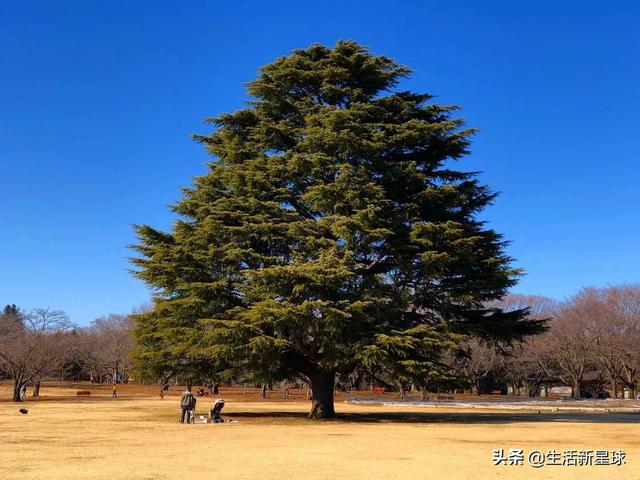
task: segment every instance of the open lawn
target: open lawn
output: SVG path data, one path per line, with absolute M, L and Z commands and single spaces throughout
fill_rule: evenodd
M 221 425 L 206 424 L 178 425 L 178 390 L 162 400 L 150 391 L 121 387 L 119 399 L 109 399 L 109 387 L 104 387 L 85 400 L 73 397 L 76 387 L 60 388 L 43 387 L 43 398 L 19 405 L 8 401 L 9 385 L 6 381 L 0 388 L 0 480 L 115 479 L 140 480 L 163 479 L 197 480 L 230 479 L 405 479 L 558 478 L 640 478 L 640 415 L 627 413 L 574 413 L 570 412 L 502 411 L 486 409 L 428 408 L 397 406 L 337 404 L 339 419 L 325 422 L 310 421 L 304 417 L 310 405 L 305 401 L 248 401 L 239 396 L 221 394 L 229 400 L 222 414 L 239 422 Z M 492 451 L 497 448 L 523 448 L 526 454 L 532 450 L 625 450 L 627 463 L 622 466 L 547 466 L 537 469 L 527 465 L 518 466 L 492 465 Z M 206 415 L 213 399 L 199 399 L 197 414 Z M 29 409 L 28 416 L 17 413 L 22 406 Z

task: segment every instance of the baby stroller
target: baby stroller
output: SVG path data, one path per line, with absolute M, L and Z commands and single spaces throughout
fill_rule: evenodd
M 216 401 L 211 409 L 210 414 L 210 422 L 215 423 L 221 423 L 225 421 L 221 417 L 220 413 L 225 404 L 225 403 L 223 399 L 221 399 L 216 400 Z

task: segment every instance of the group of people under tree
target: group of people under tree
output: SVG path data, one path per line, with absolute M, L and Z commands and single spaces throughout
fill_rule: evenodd
M 181 405 L 181 413 L 179 421 L 181 423 L 195 423 L 195 411 L 197 403 L 196 397 L 192 392 L 192 386 L 188 383 L 185 389 L 181 396 L 180 407 Z M 214 423 L 222 423 L 223 421 L 220 414 L 225 403 L 223 399 L 217 399 L 212 406 L 209 415 L 209 422 Z

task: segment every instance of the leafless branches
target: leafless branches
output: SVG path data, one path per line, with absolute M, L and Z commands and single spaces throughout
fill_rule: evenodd
M 508 296 L 496 306 L 507 310 L 528 307 L 533 318 L 547 318 L 549 330 L 541 335 L 527 338 L 524 342 L 504 348 L 504 354 L 498 356 L 492 368 L 494 377 L 514 391 L 526 390 L 529 395 L 536 395 L 543 384 L 563 384 L 571 387 L 574 398 L 583 395 L 586 382 L 599 389 L 588 394 L 605 394 L 603 388 L 608 385 L 612 396 L 617 396 L 622 386 L 630 396 L 635 396 L 640 385 L 640 285 L 624 285 L 604 288 L 585 288 L 564 302 L 558 302 L 544 297 L 517 295 Z M 474 366 L 489 365 L 492 358 L 485 349 L 471 346 L 470 350 L 477 358 L 467 360 L 467 380 L 474 390 L 478 388 L 477 377 L 483 370 Z
M 20 401 L 22 388 L 29 382 L 37 383 L 39 379 L 60 367 L 64 361 L 69 351 L 71 325 L 66 314 L 61 311 L 46 309 L 36 309 L 28 314 L 11 312 L 8 316 L 6 308 L 0 323 L 3 327 L 0 333 L 0 371 L 4 372 L 8 377 L 14 380 L 13 401 Z

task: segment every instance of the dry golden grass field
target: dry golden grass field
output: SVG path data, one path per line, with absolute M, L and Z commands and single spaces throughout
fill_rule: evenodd
M 299 399 L 288 401 L 260 401 L 243 399 L 237 392 L 220 392 L 228 401 L 222 415 L 238 422 L 224 425 L 205 424 L 183 425 L 178 423 L 178 389 L 161 401 L 155 390 L 127 386 L 119 387 L 120 398 L 111 400 L 109 386 L 92 390 L 92 397 L 77 399 L 74 392 L 87 386 L 44 386 L 41 399 L 18 404 L 9 401 L 10 385 L 6 382 L 0 386 L 0 480 L 43 479 L 113 480 L 190 479 L 196 480 L 237 479 L 321 480 L 332 479 L 482 479 L 486 478 L 561 479 L 640 478 L 640 416 L 628 413 L 590 413 L 482 410 L 478 409 L 370 406 L 336 403 L 339 419 L 321 422 L 306 420 L 308 402 Z M 520 466 L 492 465 L 492 451 L 497 448 L 523 448 L 526 453 L 532 450 L 625 450 L 627 464 L 620 466 L 546 466 L 537 469 L 525 464 Z M 199 399 L 197 413 L 205 416 L 213 399 Z M 29 408 L 27 416 L 17 413 L 20 407 Z

